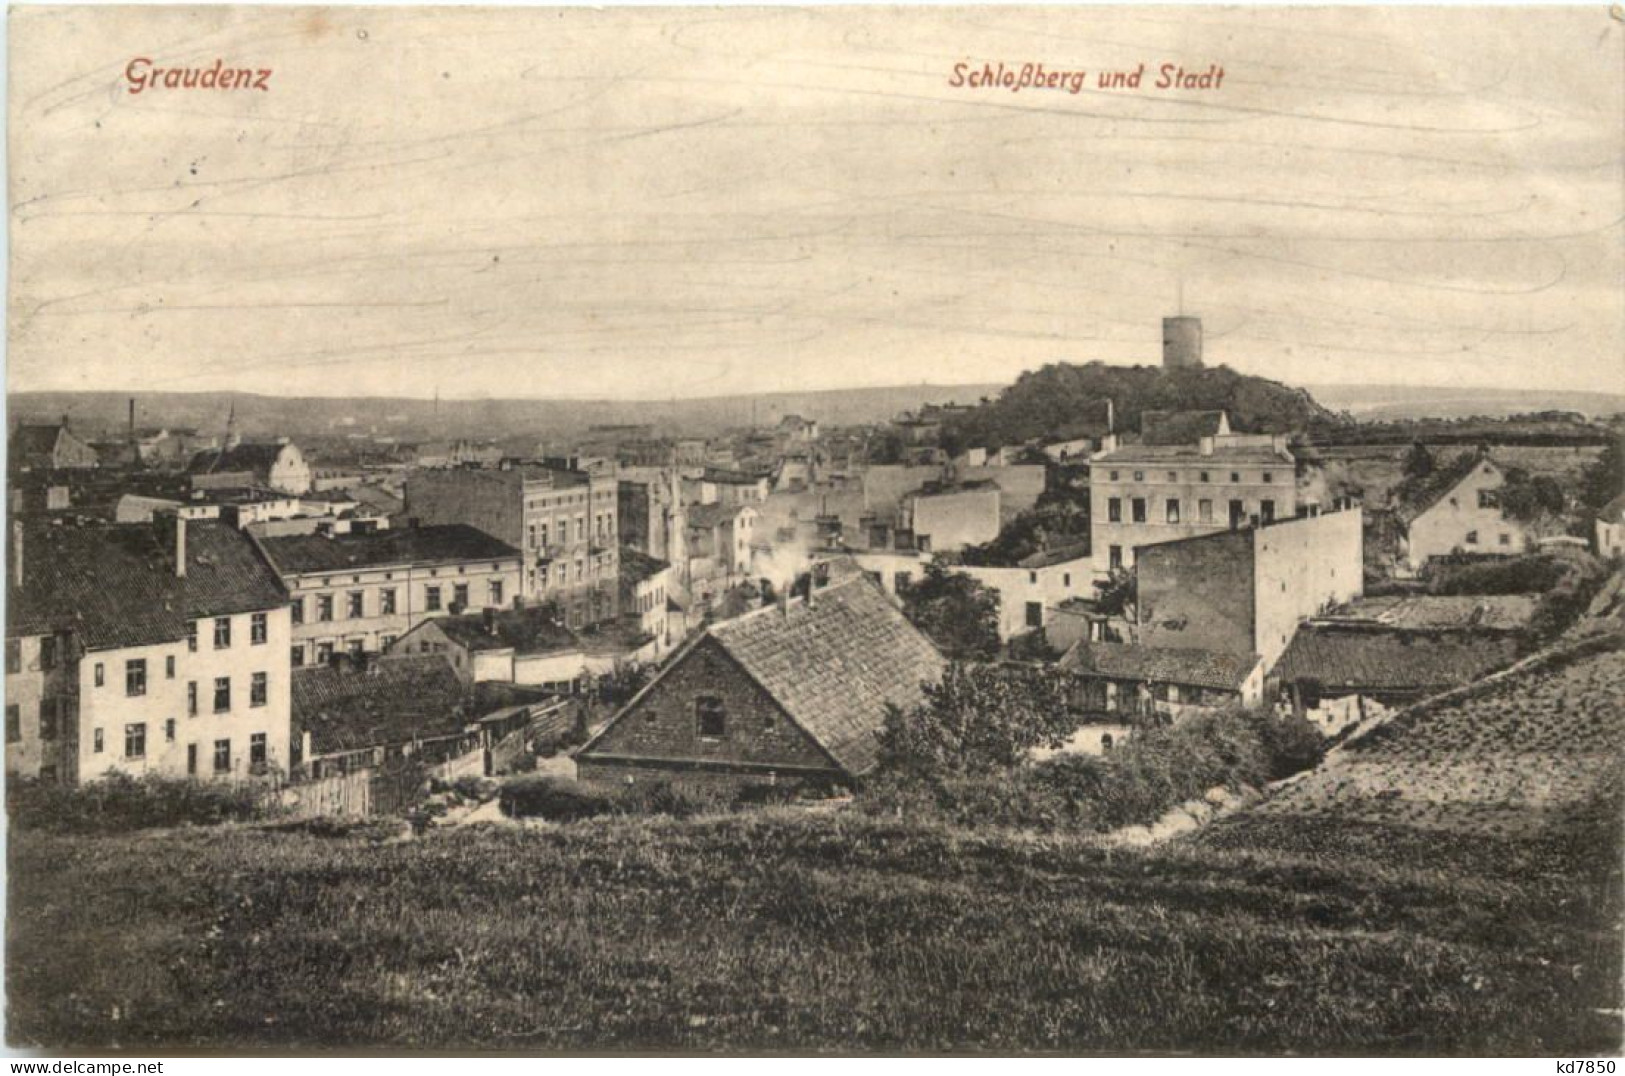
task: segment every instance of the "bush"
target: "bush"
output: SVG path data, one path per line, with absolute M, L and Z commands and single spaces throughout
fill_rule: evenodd
M 565 822 L 615 813 L 615 789 L 550 775 L 520 777 L 503 783 L 499 795 L 500 810 L 508 817 L 539 817 L 554 821 Z
M 79 786 L 16 777 L 7 781 L 7 808 L 11 823 L 22 829 L 84 834 L 103 834 L 182 825 L 207 825 L 258 819 L 267 814 L 258 786 L 200 782 L 192 780 L 151 776 L 139 778 L 116 773 Z
M 1505 559 L 1499 558 L 1476 563 L 1444 565 L 1431 569 L 1428 574 L 1428 592 L 1435 595 L 1484 595 L 1517 594 L 1548 591 L 1572 571 L 1572 562 L 1545 555 L 1536 555 Z

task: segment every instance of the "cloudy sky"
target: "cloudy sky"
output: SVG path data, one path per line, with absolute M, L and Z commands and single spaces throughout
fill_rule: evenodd
M 1600 5 L 1580 10 L 1101 8 L 550 10 L 540 9 L 14 8 L 10 28 L 11 225 L 9 379 L 12 390 L 134 388 L 334 394 L 663 397 L 915 382 L 991 382 L 1052 361 L 1156 362 L 1162 317 L 1179 306 L 1205 319 L 1208 361 L 1299 383 L 1392 383 L 1620 390 L 1625 371 L 1625 21 Z M 161 68 L 269 67 L 268 92 L 154 88 L 132 95 L 125 70 L 139 57 Z M 950 86 L 956 63 L 1084 69 L 1083 93 Z M 1226 71 L 1218 90 L 1158 90 L 1150 85 L 1161 63 Z M 1149 67 L 1139 90 L 1098 90 L 1097 71 Z

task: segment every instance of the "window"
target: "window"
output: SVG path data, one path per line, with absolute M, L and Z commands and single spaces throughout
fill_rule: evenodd
M 1038 582 L 1038 575 L 1037 571 L 1029 571 L 1029 583 L 1035 586 Z
M 1120 472 L 1114 470 L 1110 472 L 1110 481 L 1114 482 L 1119 481 Z
M 455 605 L 461 610 L 467 610 L 469 603 L 469 586 L 465 583 L 459 583 L 454 585 L 453 592 L 453 600 Z
M 231 647 L 231 621 L 229 617 L 220 617 L 214 619 L 213 638 L 213 645 L 215 649 L 223 649 Z
M 1478 544 L 1478 533 L 1475 529 L 1467 532 L 1465 536 L 1465 543 L 1468 545 L 1474 545 Z
M 7 674 L 15 674 L 21 672 L 21 641 L 16 639 L 7 639 L 5 646 L 5 669 Z
M 1041 602 L 1026 602 L 1025 607 L 1025 623 L 1028 628 L 1038 628 L 1043 626 L 1043 607 Z
M 1510 546 L 1511 542 L 1511 538 L 1510 534 L 1504 533 L 1498 534 L 1498 544 L 1502 546 Z
M 1114 497 L 1108 500 L 1107 511 L 1108 522 L 1118 523 L 1122 521 L 1122 498 Z
M 46 670 L 54 669 L 56 662 L 56 639 L 50 635 L 41 638 L 39 646 L 40 650 L 39 664 L 41 669 Z
M 268 674 L 264 672 L 256 672 L 251 675 L 250 707 L 262 707 L 267 704 L 268 688 Z
M 187 745 L 187 774 L 194 777 L 197 773 L 198 758 L 197 744 L 191 743 Z
M 165 661 L 165 665 L 166 679 L 173 680 L 176 675 L 176 658 L 172 655 L 167 655 Z
M 399 636 L 392 634 L 381 635 L 380 644 L 380 650 L 388 650 L 397 640 Z
M 1211 523 L 1213 519 L 1213 505 L 1211 499 L 1201 499 L 1198 503 L 1198 516 L 1199 522 L 1206 523 Z
M 364 594 L 360 591 L 352 591 L 347 594 L 346 614 L 347 618 L 355 619 L 364 617 Z
M 1103 753 L 1109 753 L 1113 750 L 1114 740 L 1112 733 L 1102 733 L 1100 740 L 1101 748 Z
M 166 742 L 174 743 L 176 736 L 176 722 L 174 718 L 166 719 L 165 726 L 165 732 Z
M 333 620 L 333 597 L 329 594 L 322 594 L 317 597 L 317 618 L 319 622 L 328 622 Z
M 188 648 L 189 652 L 196 652 L 198 649 L 198 638 L 199 630 L 197 621 L 192 621 L 188 623 Z
M 43 740 L 55 740 L 57 735 L 57 713 L 56 700 L 41 699 L 39 703 L 38 710 L 39 736 Z
M 1147 506 L 1145 498 L 1132 498 L 1131 505 L 1132 522 L 1137 523 L 1145 523 L 1147 519 Z
M 695 707 L 698 735 L 703 738 L 717 739 L 726 736 L 726 716 L 722 700 L 715 696 L 698 696 L 695 700 Z
M 365 639 L 357 638 L 348 641 L 346 645 L 347 653 L 353 658 L 361 658 L 365 651 Z
M 105 668 L 103 663 L 98 662 L 94 665 L 93 676 L 94 686 L 99 688 L 105 686 Z
M 1229 524 L 1232 529 L 1236 529 L 1242 526 L 1246 520 L 1245 502 L 1239 499 L 1230 501 L 1228 506 L 1229 516 Z
M 93 753 L 102 754 L 104 750 L 104 733 L 102 729 L 98 728 L 93 730 Z
M 396 613 L 396 588 L 384 588 L 379 591 L 380 615 L 392 615 Z
M 261 645 L 266 643 L 268 639 L 268 615 L 263 612 L 258 612 L 251 615 L 251 645 Z
M 128 759 L 141 759 L 145 757 L 146 735 L 146 723 L 132 723 L 125 726 L 125 738 L 124 757 Z
M 1167 482 L 1173 483 L 1178 481 L 1178 471 L 1169 471 L 1167 474 Z
M 1210 473 L 1207 471 L 1200 471 L 1199 478 L 1200 482 L 1205 483 L 1210 482 Z
M 198 687 L 197 682 L 193 681 L 188 683 L 188 716 L 196 716 L 198 713 Z
M 291 647 L 290 656 L 290 662 L 293 667 L 303 667 L 305 659 L 305 647 L 301 644 L 296 644 Z
M 146 694 L 146 664 L 145 659 L 134 659 L 126 661 L 126 696 L 141 696 Z
M 894 581 L 895 590 L 900 593 L 906 590 L 911 584 L 911 573 L 904 571 L 895 572 Z
M 1482 509 L 1492 509 L 1500 507 L 1499 490 L 1485 489 L 1478 491 L 1478 506 Z
M 213 709 L 215 713 L 228 712 L 231 708 L 231 685 L 229 677 L 219 677 L 214 680 L 214 688 Z
M 229 739 L 219 739 L 214 742 L 214 761 L 213 765 L 215 773 L 228 773 L 231 768 L 231 743 Z
M 1165 509 L 1165 518 L 1167 523 L 1176 524 L 1180 522 L 1181 515 L 1180 508 L 1180 501 L 1176 498 L 1170 498 L 1166 500 Z
M 1071 573 L 1063 573 L 1063 588 L 1071 588 Z
M 7 704 L 6 709 L 6 738 L 8 743 L 15 743 L 21 741 L 20 708 L 17 704 Z
M 1231 472 L 1230 477 L 1230 483 L 1241 483 L 1241 476 L 1239 472 Z
M 438 586 L 430 586 L 426 588 L 426 595 L 425 606 L 428 611 L 439 611 L 441 608 L 441 588 Z
M 1144 482 L 1144 472 L 1137 470 L 1133 472 L 1133 478 L 1135 482 Z
M 1260 502 L 1260 518 L 1262 523 L 1267 524 L 1273 522 L 1275 518 L 1275 501 L 1266 499 Z
M 1109 548 L 1109 567 L 1113 570 L 1121 569 L 1123 565 L 1123 551 L 1121 545 L 1111 545 Z
M 334 644 L 330 641 L 316 643 L 316 664 L 325 665 L 329 663 L 332 657 L 334 649 Z
M 267 735 L 263 733 L 255 733 L 250 736 L 249 761 L 251 770 L 256 772 L 263 771 L 267 763 Z
M 492 580 L 488 582 L 488 605 L 501 607 L 504 600 L 504 588 L 502 580 Z
M 1273 477 L 1271 472 L 1262 472 L 1262 481 L 1265 483 L 1272 483 Z
M 304 623 L 304 597 L 294 597 L 290 602 L 291 622 L 296 625 Z

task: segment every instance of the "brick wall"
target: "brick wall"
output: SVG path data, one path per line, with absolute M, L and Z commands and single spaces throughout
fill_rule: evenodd
M 1141 548 L 1137 569 L 1139 640 L 1143 645 L 1172 648 L 1197 648 L 1246 654 L 1254 651 L 1254 590 L 1253 531 L 1235 531 L 1193 540 Z
M 708 638 L 696 646 L 631 709 L 624 711 L 598 741 L 577 757 L 584 777 L 594 770 L 601 772 L 613 757 L 708 763 L 746 763 L 761 767 L 782 766 L 837 771 L 835 764 L 809 736 L 793 725 L 773 701 L 731 660 L 716 642 Z M 724 737 L 708 738 L 699 736 L 695 705 L 697 696 L 720 697 L 726 717 Z

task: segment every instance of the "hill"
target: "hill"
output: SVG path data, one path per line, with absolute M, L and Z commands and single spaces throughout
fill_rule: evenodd
M 1100 415 L 1102 400 L 1112 400 L 1117 431 L 1138 432 L 1142 412 L 1154 410 L 1227 410 L 1236 432 L 1288 432 L 1306 429 L 1311 423 L 1335 421 L 1336 417 L 1302 389 L 1237 372 L 1225 366 L 1197 369 L 1167 369 L 1155 366 L 1114 366 L 1096 362 L 1085 365 L 1053 364 L 1025 373 L 995 398 L 952 420 L 944 439 L 951 451 L 978 445 L 992 447 L 1023 443 L 1036 438 L 1063 438 L 1080 433 L 1080 417 Z
M 1433 418 L 1501 417 L 1541 412 L 1574 412 L 1593 419 L 1625 411 L 1625 394 L 1605 392 L 1582 392 L 1561 390 L 1484 388 L 1467 386 L 1334 385 L 1307 386 L 1317 400 L 1328 407 L 1363 420 Z

